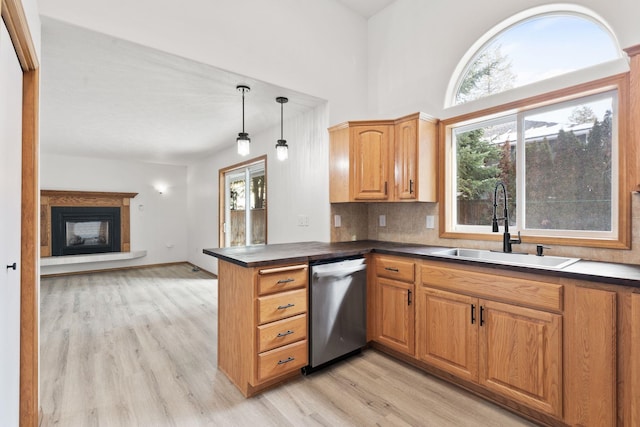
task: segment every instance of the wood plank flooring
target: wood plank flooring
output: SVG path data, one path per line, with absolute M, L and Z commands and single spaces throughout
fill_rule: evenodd
M 41 281 L 40 377 L 41 426 L 253 426 L 531 426 L 528 422 L 502 409 L 375 351 L 371 350 L 320 372 L 294 380 L 253 398 L 245 399 L 216 367 L 217 313 L 217 280 L 202 272 L 193 272 L 190 266 L 185 264 L 113 272 L 46 278 Z

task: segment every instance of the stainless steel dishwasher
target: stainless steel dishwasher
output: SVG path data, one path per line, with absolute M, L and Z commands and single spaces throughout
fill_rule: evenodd
M 364 258 L 325 261 L 317 263 L 312 263 L 310 267 L 310 312 L 309 365 L 301 369 L 305 375 L 317 369 L 358 352 L 366 345 L 366 264 Z

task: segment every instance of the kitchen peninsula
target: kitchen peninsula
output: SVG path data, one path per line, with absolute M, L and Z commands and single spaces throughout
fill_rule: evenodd
M 337 243 L 313 242 L 214 249 L 204 249 L 204 253 L 219 258 L 218 366 L 247 397 L 297 375 L 307 362 L 308 266 L 310 262 L 361 255 L 367 259 L 367 338 L 373 348 L 453 383 L 535 421 L 550 425 L 629 425 L 640 410 L 633 394 L 640 386 L 640 361 L 632 355 L 640 354 L 640 267 L 581 260 L 562 269 L 516 266 L 439 257 L 436 253 L 445 248 L 374 241 Z

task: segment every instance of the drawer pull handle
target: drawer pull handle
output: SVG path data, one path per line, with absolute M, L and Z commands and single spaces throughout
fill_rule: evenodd
M 277 334 L 277 337 L 283 337 L 293 334 L 294 332 L 290 330 L 285 331 L 287 332 L 282 332 Z
M 399 272 L 399 269 L 394 267 L 385 267 L 385 270 L 395 272 Z
M 286 278 L 288 279 L 284 279 L 278 280 L 277 284 L 284 284 L 289 283 L 294 281 L 294 279 L 292 278 Z
M 284 360 L 280 360 L 276 363 L 279 365 L 283 365 L 290 362 L 294 361 L 296 359 L 293 357 L 288 357 L 288 358 Z
M 277 309 L 279 310 L 283 310 L 288 308 L 296 306 L 294 305 L 296 304 L 289 303 L 289 304 L 282 306 L 278 306 Z
M 409 193 L 412 194 L 413 194 L 414 190 L 413 192 L 413 180 L 410 180 L 409 183 Z

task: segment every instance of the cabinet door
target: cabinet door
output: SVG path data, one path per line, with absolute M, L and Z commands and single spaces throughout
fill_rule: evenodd
M 414 356 L 415 351 L 414 324 L 415 313 L 413 301 L 414 295 L 413 296 L 414 284 L 408 283 L 377 277 L 377 296 L 378 306 L 377 315 L 378 323 L 377 327 L 378 335 L 377 340 L 381 343 L 389 347 Z
M 429 288 L 420 288 L 417 292 L 417 324 L 418 358 L 427 363 L 464 379 L 478 382 L 478 299 L 464 295 L 447 292 Z
M 351 138 L 352 144 L 353 198 L 357 200 L 388 200 L 390 188 L 389 175 L 389 165 L 392 158 L 390 151 L 390 126 L 357 126 L 352 129 Z
M 418 151 L 418 119 L 402 122 L 396 125 L 395 132 L 396 133 L 394 142 L 395 150 L 395 175 L 396 197 L 400 200 L 412 200 L 417 198 L 417 175 L 416 171 L 417 167 Z
M 562 335 L 560 315 L 480 299 L 479 327 L 480 355 L 479 382 L 485 387 L 536 409 L 558 416 L 562 416 L 562 380 L 561 376 L 562 360 L 561 339 Z

